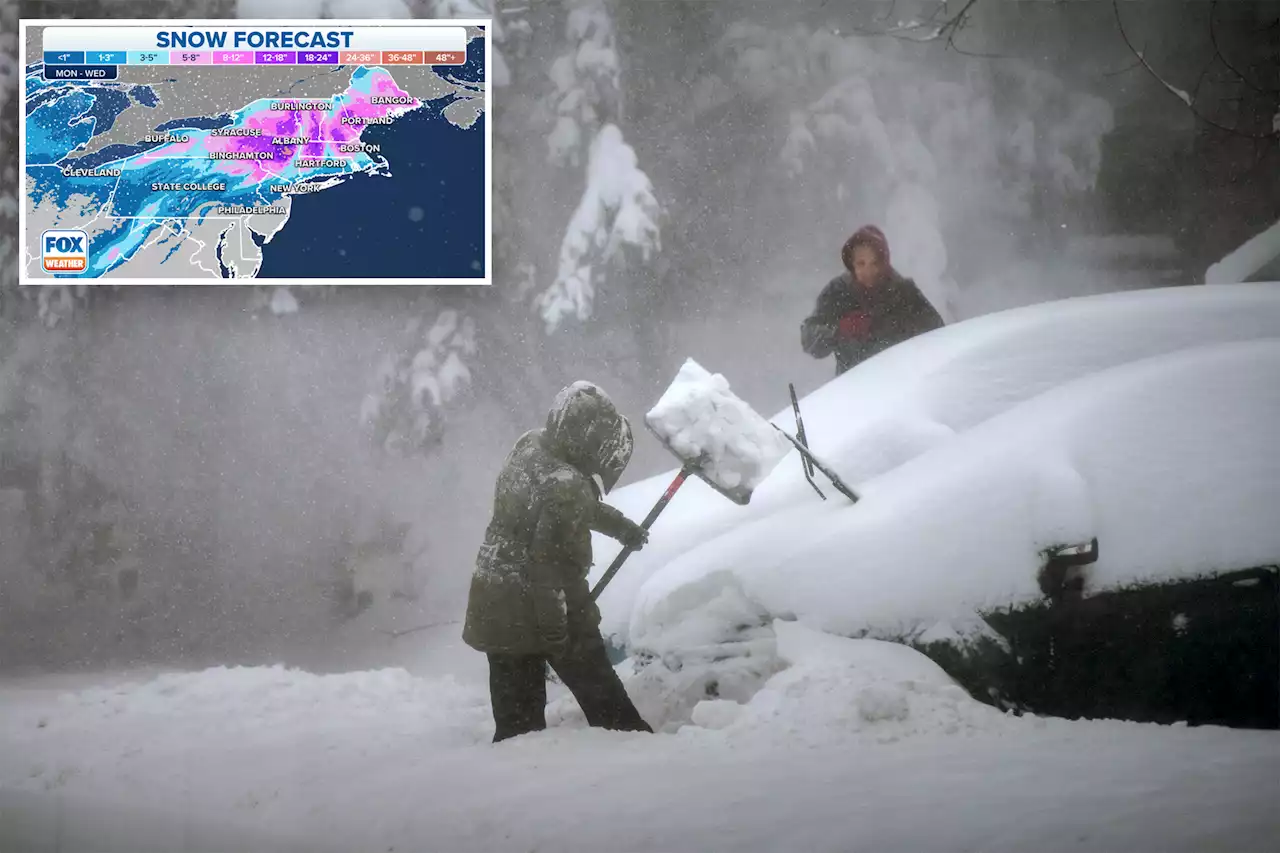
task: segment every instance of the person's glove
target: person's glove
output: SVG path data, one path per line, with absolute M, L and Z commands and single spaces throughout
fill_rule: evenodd
M 834 324 L 817 323 L 812 318 L 801 323 L 801 346 L 804 351 L 815 358 L 825 358 L 832 352 L 838 341 L 838 326 Z
M 623 529 L 623 534 L 619 541 L 627 548 L 637 551 L 642 549 L 649 539 L 649 534 L 647 530 L 641 526 L 627 520 L 627 526 Z
M 865 312 L 851 312 L 841 317 L 839 324 L 839 337 L 846 339 L 863 337 L 870 331 L 871 321 L 871 315 Z

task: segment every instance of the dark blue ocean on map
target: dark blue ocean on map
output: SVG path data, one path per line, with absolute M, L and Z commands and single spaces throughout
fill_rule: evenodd
M 485 55 L 483 38 L 477 38 L 468 43 L 468 61 L 464 65 L 442 71 L 442 76 L 455 82 L 470 83 L 483 83 L 483 71 Z
M 150 86 L 138 85 L 133 87 L 129 90 L 129 94 L 140 104 L 146 107 L 153 108 L 159 106 L 159 100 L 154 91 Z
M 401 278 L 483 276 L 485 167 L 483 139 L 485 115 L 467 129 L 458 128 L 441 115 L 441 110 L 456 98 L 452 96 L 432 102 L 398 119 L 394 124 L 367 128 L 361 139 L 381 146 L 381 155 L 390 165 L 391 177 L 359 175 L 319 193 L 293 196 L 289 221 L 263 249 L 264 259 L 258 278 L 302 277 Z
M 195 129 L 210 130 L 230 125 L 233 120 L 230 114 L 225 113 L 217 116 L 210 116 L 190 117 L 171 120 L 154 127 L 156 133 L 181 129 Z
M 132 103 L 127 93 L 116 89 L 110 89 L 102 87 L 86 87 L 85 91 L 94 97 L 96 101 L 86 116 L 95 120 L 93 132 L 95 136 L 109 131 L 114 125 L 115 121 L 119 114 L 130 107 Z
M 359 278 L 484 277 L 485 157 L 484 153 L 485 113 L 469 129 L 461 129 L 444 118 L 441 111 L 456 98 L 451 96 L 430 102 L 389 125 L 368 127 L 361 139 L 381 146 L 380 154 L 390 165 L 391 177 L 360 175 L 316 194 L 294 196 L 287 225 L 263 247 L 264 259 L 258 278 L 312 277 Z M 457 79 L 482 79 L 483 39 L 474 39 L 469 46 L 469 62 Z

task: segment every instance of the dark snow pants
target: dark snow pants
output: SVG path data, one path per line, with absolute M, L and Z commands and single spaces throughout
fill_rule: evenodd
M 545 667 L 548 663 L 577 700 L 591 726 L 615 730 L 653 732 L 631 701 L 609 659 L 602 639 L 596 631 L 574 637 L 565 655 L 547 658 L 539 655 L 513 655 L 489 654 L 490 690 L 496 728 L 493 743 L 522 734 L 545 729 L 546 683 Z

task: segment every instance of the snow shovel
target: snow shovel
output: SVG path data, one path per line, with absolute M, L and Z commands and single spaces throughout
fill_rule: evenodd
M 647 531 L 688 477 L 697 470 L 696 463 L 687 463 L 682 468 L 642 522 L 641 527 Z M 625 546 L 621 552 L 617 555 L 598 583 L 591 591 L 590 596 L 591 600 L 595 601 L 608 583 L 615 576 L 634 549 Z
M 681 461 L 682 468 L 640 525 L 647 531 L 690 475 L 697 476 L 726 498 L 741 506 L 749 503 L 753 490 L 792 448 L 786 436 L 732 392 L 723 376 L 710 373 L 689 358 L 657 404 L 645 416 L 646 425 L 664 447 Z M 594 601 L 619 570 L 633 549 L 623 547 L 589 596 Z

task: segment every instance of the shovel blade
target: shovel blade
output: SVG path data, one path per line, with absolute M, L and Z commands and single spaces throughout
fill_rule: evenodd
M 686 359 L 674 380 L 645 418 L 646 426 L 683 465 L 719 493 L 735 503 L 745 505 L 750 501 L 753 489 L 762 482 L 790 451 L 788 442 L 776 434 L 774 427 L 748 404 L 734 393 L 724 375 L 711 373 L 692 359 Z
M 728 488 L 706 474 L 702 466 L 705 460 L 701 458 L 691 459 L 683 457 L 679 452 L 668 443 L 664 436 L 655 429 L 646 419 L 646 426 L 659 442 L 665 448 L 680 461 L 682 467 L 686 468 L 720 494 L 739 505 L 747 505 L 750 501 L 753 490 L 741 485 L 733 488 Z

